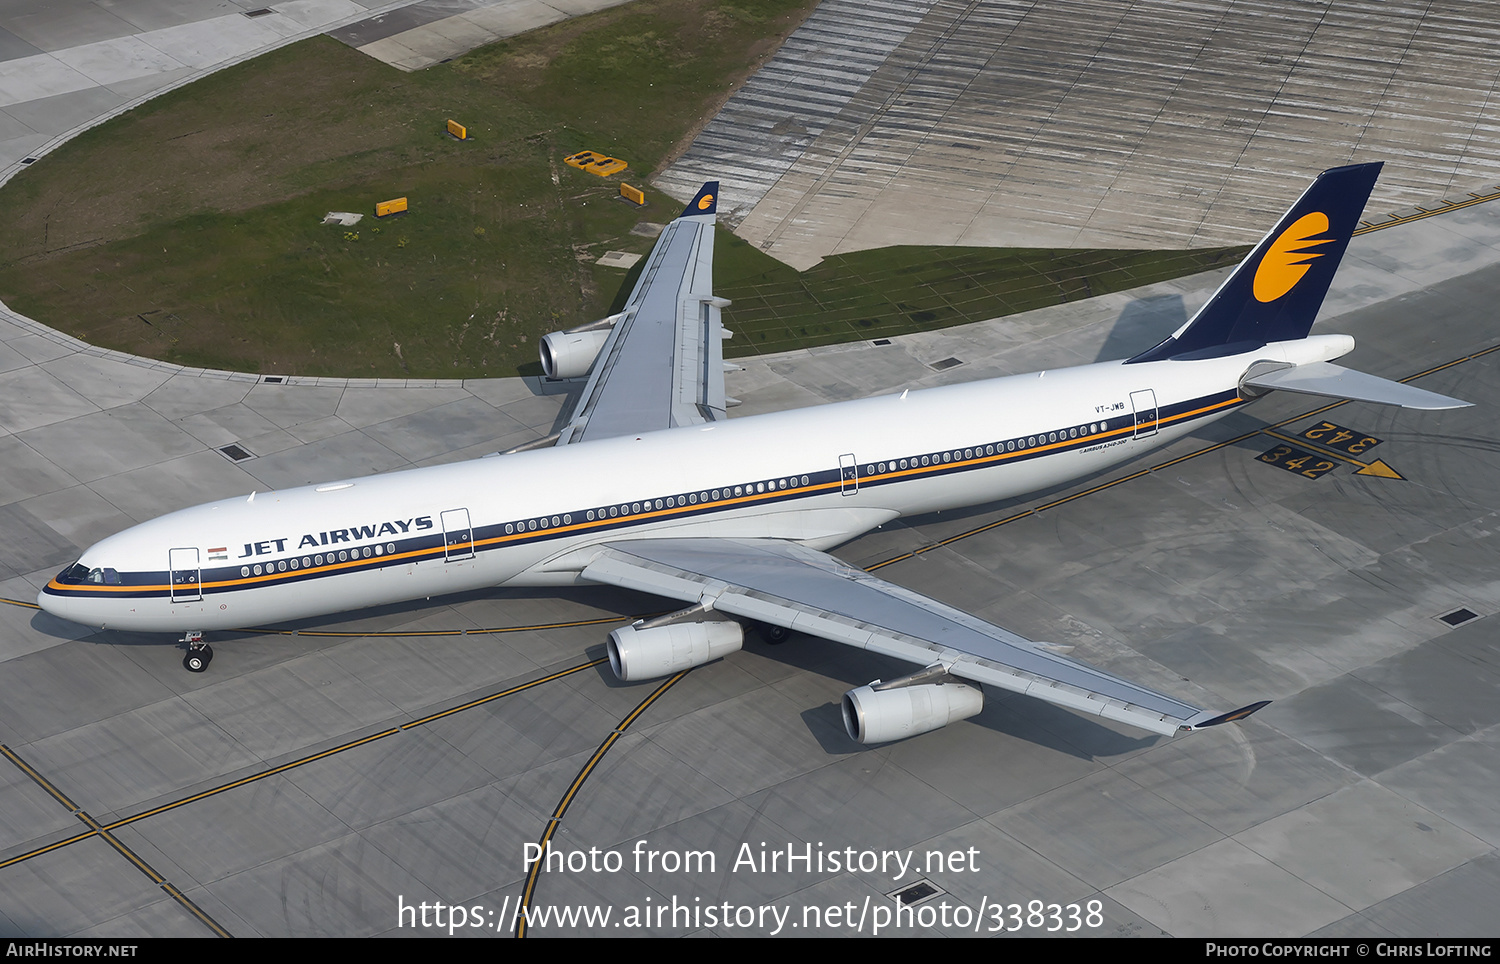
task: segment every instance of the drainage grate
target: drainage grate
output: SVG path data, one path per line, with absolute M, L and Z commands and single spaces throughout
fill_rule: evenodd
M 872 346 L 887 346 L 892 344 L 892 341 L 889 339 L 878 339 L 872 342 Z
M 268 375 L 262 378 L 263 383 L 272 384 L 280 384 L 284 382 L 284 376 L 272 376 Z
M 937 371 L 945 370 L 964 364 L 961 360 L 955 357 L 950 357 L 931 363 L 929 367 Z
M 239 462 L 253 458 L 253 454 L 238 444 L 232 443 L 227 445 L 221 446 L 218 450 L 224 455 L 232 461 Z
M 260 8 L 242 12 L 248 18 L 256 18 L 272 14 L 274 11 L 270 8 Z
M 920 880 L 906 887 L 886 895 L 902 906 L 911 906 L 931 899 L 945 892 L 926 880 Z
M 28 165 L 33 163 L 36 161 L 36 157 L 25 157 L 20 163 L 23 165 Z
M 1450 626 L 1457 626 L 1474 619 L 1479 618 L 1478 614 L 1466 608 L 1460 608 L 1449 613 L 1436 617 Z

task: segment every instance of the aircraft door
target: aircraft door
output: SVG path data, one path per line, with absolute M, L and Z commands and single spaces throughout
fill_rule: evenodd
M 1130 397 L 1135 419 L 1134 438 L 1142 438 L 1157 435 L 1158 409 L 1154 390 L 1147 389 L 1130 393 Z
M 197 601 L 202 599 L 199 560 L 199 552 L 197 548 L 174 548 L 169 550 L 170 603 Z
M 840 456 L 841 487 L 843 495 L 847 496 L 855 494 L 858 490 L 858 467 L 854 454 L 845 454 Z
M 460 508 L 443 511 L 441 517 L 445 541 L 445 561 L 453 561 L 473 558 L 474 554 L 472 529 L 467 508 Z

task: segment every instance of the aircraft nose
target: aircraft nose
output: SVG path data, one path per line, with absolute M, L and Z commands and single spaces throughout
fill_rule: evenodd
M 61 597 L 49 593 L 45 587 L 38 593 L 37 602 L 39 608 L 51 615 L 66 619 L 70 618 L 66 605 L 66 600 Z

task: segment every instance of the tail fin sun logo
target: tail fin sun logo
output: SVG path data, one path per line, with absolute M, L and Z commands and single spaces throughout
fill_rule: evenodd
M 698 200 L 697 207 L 701 210 L 707 210 L 714 202 L 714 195 L 710 193 L 706 193 Z
M 1277 237 L 1263 257 L 1256 271 L 1253 286 L 1254 297 L 1263 304 L 1273 301 L 1289 292 L 1308 271 L 1312 261 L 1322 255 L 1318 252 L 1306 250 L 1336 239 L 1313 237 L 1329 230 L 1328 216 L 1321 212 L 1312 212 L 1298 219 Z

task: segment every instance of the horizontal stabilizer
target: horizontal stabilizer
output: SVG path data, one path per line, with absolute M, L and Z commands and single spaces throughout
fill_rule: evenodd
M 1281 390 L 1313 395 L 1385 404 L 1420 410 L 1439 410 L 1469 407 L 1471 403 L 1325 362 L 1317 362 L 1250 376 L 1243 381 L 1245 385 L 1260 388 Z

